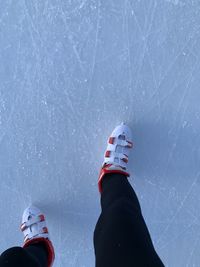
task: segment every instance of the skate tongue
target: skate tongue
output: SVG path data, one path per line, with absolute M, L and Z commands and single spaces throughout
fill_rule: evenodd
M 116 147 L 116 152 L 119 153 L 123 153 L 124 149 L 122 146 L 118 145 Z M 118 138 L 121 140 L 125 140 L 125 135 L 120 135 Z M 113 160 L 117 163 L 119 163 L 119 159 L 117 158 L 116 158 Z
M 38 223 L 40 222 L 35 222 L 37 223 L 33 223 L 33 224 L 29 226 L 30 232 L 37 233 L 39 229 L 37 228 L 39 228 Z M 28 215 L 28 220 L 32 219 L 34 216 L 34 215 L 30 213 L 29 217 Z M 37 234 L 34 236 L 39 236 Z
M 37 233 L 39 229 L 38 228 L 38 224 L 36 223 L 30 226 L 30 231 L 36 233 Z M 37 236 L 38 236 L 38 234 L 34 235 Z

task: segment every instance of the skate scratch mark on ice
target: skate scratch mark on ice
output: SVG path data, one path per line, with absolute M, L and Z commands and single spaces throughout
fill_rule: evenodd
M 187 213 L 191 214 L 189 215 L 193 217 L 194 221 L 196 221 L 196 223 L 200 224 L 200 218 L 195 215 L 192 211 L 188 210 Z
M 80 56 L 78 52 L 75 44 L 73 42 L 72 44 L 73 50 L 79 64 L 79 68 L 80 67 L 83 74 L 84 70 L 84 69 L 82 61 L 81 62 Z
M 71 121 L 79 119 L 76 117 L 78 116 L 74 116 L 75 112 L 75 109 L 72 101 L 69 94 L 68 90 L 67 89 L 63 91 L 63 92 L 66 97 L 67 106 L 71 109 L 70 110 L 72 111 L 67 113 L 70 114 Z M 71 87 L 72 88 L 75 86 L 72 84 Z M 74 89 L 75 91 L 75 88 Z
M 135 85 L 137 88 L 139 78 L 139 74 L 142 67 L 145 54 L 146 50 L 146 45 L 148 44 L 144 43 L 143 47 L 143 51 L 140 58 L 139 67 L 137 68 L 136 75 L 136 80 Z M 142 29 L 139 23 L 136 15 L 134 9 L 131 4 L 129 0 L 128 2 L 132 11 L 132 13 L 134 17 L 136 24 L 140 33 L 142 37 L 143 38 L 144 38 L 144 34 Z
M 196 185 L 197 181 L 198 180 L 200 176 L 200 172 L 198 172 L 190 187 L 185 196 L 178 207 L 176 211 L 172 217 L 164 230 L 157 241 L 156 240 L 156 245 L 158 245 L 161 241 L 161 240 L 164 235 L 168 230 L 171 225 L 174 221 L 176 217 L 179 213 L 183 207 L 186 201 L 190 195 L 192 191 L 194 186 Z
M 65 14 L 61 7 L 61 9 L 59 11 L 61 15 L 61 17 L 66 28 L 68 35 L 68 40 L 71 45 L 73 52 L 74 53 L 80 68 L 83 73 L 84 69 L 83 64 L 82 62 L 79 55 L 77 50 L 74 44 L 74 42 L 72 38 L 69 37 L 74 35 L 71 32 L 67 23 Z M 67 100 L 70 105 L 71 109 L 73 111 L 73 115 L 75 113 L 76 109 L 73 107 L 72 102 L 69 98 L 69 95 L 65 92 L 65 94 L 68 98 Z M 83 129 L 85 128 L 80 127 L 80 129 L 83 134 L 84 139 L 87 141 L 88 138 L 87 137 Z M 78 122 L 79 117 L 77 116 L 72 116 L 74 115 L 70 116 L 74 118 L 72 121 L 76 120 L 76 117 Z M 71 105 L 70 103 L 71 101 Z
M 147 55 L 149 60 L 150 66 L 151 71 L 154 84 L 155 89 L 156 87 L 157 95 L 157 102 L 159 110 L 158 115 L 159 115 L 159 119 L 161 118 L 162 114 L 161 110 L 161 106 L 160 95 L 158 87 L 159 89 L 159 87 L 156 80 L 155 73 L 153 67 L 152 59 L 151 61 L 148 45 L 146 49 L 146 53 Z
M 28 25 L 30 36 L 32 40 L 31 44 L 32 44 L 35 57 L 36 57 L 35 68 L 35 76 L 34 78 L 37 84 L 41 81 L 41 77 L 43 77 L 43 73 L 41 70 L 41 62 L 40 55 L 39 50 L 40 52 L 40 47 L 42 47 L 46 53 L 46 49 L 43 43 L 44 43 L 40 34 L 34 23 L 32 18 L 29 12 L 27 5 L 26 0 L 24 1 L 24 5 L 25 17 L 26 17 L 28 22 L 30 22 Z M 38 85 L 35 89 L 36 103 L 36 108 L 35 106 L 36 113 L 37 115 L 40 111 L 39 110 L 39 104 L 41 99 L 40 94 L 40 89 Z M 39 40 L 40 42 L 40 46 L 37 45 L 37 41 Z M 35 35 L 32 34 L 35 33 Z
M 128 0 L 129 5 L 135 20 L 137 26 L 141 35 L 142 39 L 144 42 L 143 46 L 142 47 L 142 52 L 140 58 L 139 65 L 136 72 L 136 80 L 135 85 L 136 89 L 138 87 L 139 77 L 143 64 L 146 52 L 147 52 L 148 41 L 146 39 L 151 31 L 153 26 L 154 16 L 155 18 L 155 13 L 157 5 L 157 2 L 155 1 L 152 9 L 149 10 L 151 10 L 150 21 L 146 18 L 145 26 L 145 30 L 147 28 L 146 32 L 147 33 L 144 33 L 139 23 L 133 7 L 130 2 L 130 0 Z M 131 98 L 131 99 L 133 103 L 133 98 Z M 148 27 L 147 27 L 147 23 L 148 23 Z
M 1 133 L 0 138 L 0 145 L 7 132 L 11 121 L 15 110 L 15 108 L 17 105 L 18 100 L 19 96 L 19 94 L 17 94 L 16 98 L 15 96 L 15 101 L 12 106 L 11 109 L 10 113 L 7 120 L 6 125 L 4 128 L 3 133 Z
M 24 19 L 23 15 L 20 21 L 19 33 L 19 37 L 20 36 L 17 47 L 16 58 L 17 56 L 14 70 L 13 77 L 14 81 L 15 81 L 17 77 L 17 73 L 20 56 L 18 55 L 20 55 L 21 43 L 21 38 L 20 40 L 22 33 L 23 26 L 22 24 Z
M 193 38 L 196 34 L 198 32 L 199 28 L 194 32 L 194 33 L 190 35 L 187 41 L 184 45 L 183 47 L 174 58 L 173 60 L 165 72 L 160 81 L 158 84 L 158 86 L 154 93 L 151 97 L 149 101 L 151 101 L 151 99 L 152 99 L 157 95 L 161 85 L 162 85 L 162 83 L 176 63 L 178 58 L 182 54 L 189 44 L 189 43 Z M 152 111 L 151 110 L 155 108 L 154 106 L 150 108 L 146 113 L 141 116 L 140 120 L 145 116 L 147 115 L 145 114 L 150 114 L 148 113 Z M 165 100 L 169 95 L 169 94 L 161 100 L 161 103 L 165 101 Z M 172 94 L 175 89 L 176 88 L 172 88 L 172 91 L 171 89 L 170 94 Z
M 47 17 L 46 16 L 47 13 L 48 15 L 48 9 L 49 1 L 47 0 L 45 0 L 43 12 L 43 16 Z M 50 11 L 50 8 L 49 9 Z
M 90 36 L 93 29 L 93 26 L 90 24 L 89 24 L 87 29 L 88 30 L 84 31 L 84 36 L 83 36 L 84 38 L 82 39 L 82 43 L 79 43 L 79 48 L 80 46 L 79 50 L 81 55 L 82 53 L 85 48 L 85 46 Z
M 186 236 L 184 234 L 190 230 L 193 225 L 194 227 L 194 222 L 190 223 L 184 230 L 185 231 L 178 232 L 180 233 L 172 237 L 169 241 L 165 243 L 161 246 L 162 245 L 159 245 L 159 249 L 162 250 L 168 246 L 174 241 L 180 237 Z M 179 224 L 177 223 L 177 225 L 181 225 Z M 180 227 L 177 228 L 180 229 Z M 182 225 L 181 227 L 183 227 Z
M 81 252 L 83 247 L 84 247 L 84 243 L 83 240 L 81 240 L 78 245 L 78 250 L 77 248 L 75 252 L 74 255 L 75 253 L 73 260 L 73 266 L 77 266 L 75 264 L 77 263 L 78 257 L 80 253 Z
M 14 3 L 13 2 L 12 0 L 8 0 L 10 1 L 6 1 L 7 3 L 6 9 L 5 9 L 0 18 L 0 25 L 3 21 L 3 20 L 7 18 L 8 14 L 8 10 L 10 10 L 10 6 Z
M 148 53 L 148 42 L 147 37 L 148 39 L 149 34 L 151 31 L 153 26 L 153 22 L 155 17 L 155 14 L 157 6 L 157 2 L 155 1 L 154 1 L 152 9 L 149 10 L 152 10 L 150 15 L 150 19 L 148 21 L 147 17 L 148 19 L 148 15 L 146 18 L 145 26 L 145 30 L 147 28 L 146 32 L 144 33 L 146 34 L 142 34 L 143 39 L 145 43 L 145 50 L 143 55 L 143 59 L 144 61 L 144 57 L 146 53 L 147 51 Z M 152 62 L 151 63 L 152 65 Z M 142 65 L 141 66 L 142 68 Z
M 150 19 L 148 19 L 149 16 L 146 17 L 145 27 L 143 28 L 147 29 L 145 33 L 143 33 L 142 29 L 138 21 L 133 8 L 132 9 L 133 14 L 135 18 L 135 20 L 141 35 L 143 40 L 144 40 L 144 44 L 143 51 L 141 59 L 137 73 L 136 87 L 138 87 L 139 75 L 141 71 L 143 64 L 145 55 L 147 52 L 148 59 L 149 57 L 150 65 L 151 69 L 154 83 L 155 88 L 158 88 L 158 86 L 157 82 L 155 78 L 155 74 L 153 69 L 152 62 L 149 55 L 148 42 L 147 37 L 148 39 L 149 34 L 152 30 L 154 20 L 157 6 L 157 2 L 155 0 L 151 9 L 150 7 Z M 159 98 L 159 94 L 157 100 L 157 101 L 160 112 L 159 113 L 161 117 L 161 106 Z M 157 204 L 158 200 L 159 194 L 157 194 L 154 201 L 155 205 Z M 140 119 L 138 118 L 136 121 L 137 121 Z M 131 7 L 131 4 L 130 5 Z M 133 103 L 133 100 L 132 101 Z
M 40 33 L 38 29 L 35 25 L 35 23 L 34 23 L 32 18 L 29 12 L 27 5 L 26 0 L 24 0 L 24 10 L 26 15 L 27 21 L 28 19 L 33 30 L 36 34 L 38 38 L 39 41 L 40 39 L 40 44 L 43 48 L 44 49 L 46 50 L 44 45 L 43 44 L 44 42 Z M 29 31 L 33 41 L 33 45 L 34 43 L 36 48 L 37 46 L 33 36 L 31 29 L 30 31 Z
M 98 45 L 98 39 L 100 27 L 100 0 L 98 0 L 97 20 L 96 26 L 95 41 L 94 48 L 93 59 L 91 73 L 90 77 L 90 81 L 88 89 L 86 98 L 85 111 L 85 115 L 83 119 L 83 127 L 84 127 L 87 115 L 87 113 L 89 105 L 90 95 L 91 97 L 92 85 L 93 77 L 96 64 L 97 51 Z
M 178 81 L 175 81 L 174 85 L 170 88 L 172 89 L 169 89 L 169 93 L 165 96 L 162 97 L 160 101 L 161 106 L 167 99 L 168 99 L 170 95 L 172 95 L 175 90 L 177 89 L 177 85 Z M 155 109 L 155 106 L 153 106 L 149 109 L 148 110 L 148 111 L 140 117 L 140 120 L 148 114 L 154 109 Z M 150 100 L 156 96 L 157 93 L 158 95 L 158 91 L 156 89 L 156 92 L 151 96 Z M 179 74 L 181 70 L 177 73 L 177 77 L 178 75 Z M 160 88 L 161 84 L 157 87 Z
M 143 32 L 140 24 L 135 13 L 134 9 L 131 4 L 130 1 L 131 0 L 127 0 L 127 2 L 129 5 L 135 20 L 137 26 L 142 36 L 143 36 Z
M 184 109 L 181 116 L 181 122 L 184 119 L 186 111 L 188 107 L 188 105 L 186 105 L 183 104 L 185 103 L 184 99 L 185 100 L 191 90 L 191 88 L 189 86 L 192 81 L 193 77 L 194 70 L 196 69 L 197 61 L 194 65 L 194 66 L 191 71 L 188 81 L 188 82 L 183 95 L 179 102 L 178 109 L 176 113 L 175 121 L 180 113 L 181 107 L 184 105 L 184 108 Z M 173 157 L 173 155 L 175 151 L 177 142 L 179 137 L 181 133 L 182 125 L 182 123 L 180 123 L 180 125 L 177 131 L 176 130 L 176 134 L 174 142 L 170 151 L 169 154 L 168 158 L 166 162 L 166 166 L 164 170 L 163 171 L 164 174 L 168 172 L 167 171 L 169 168 L 170 163 Z M 163 177 L 164 177 L 164 175 L 160 176 Z
M 175 118 L 175 122 L 177 120 L 178 116 L 180 113 L 181 107 L 184 106 L 184 109 L 181 116 L 181 122 L 184 119 L 185 115 L 188 106 L 184 105 L 186 97 L 188 96 L 191 90 L 190 83 L 192 82 L 193 78 L 193 74 L 196 68 L 197 62 L 196 62 L 193 67 L 190 74 L 188 82 L 183 95 L 181 99 L 180 100 L 176 114 Z M 180 136 L 182 127 L 182 123 L 180 123 L 180 125 L 177 131 L 176 132 L 175 140 L 169 153 L 169 154 L 166 166 L 164 173 L 168 170 L 169 166 L 170 163 L 174 153 L 179 136 Z
M 186 267 L 191 267 L 191 266 L 190 262 L 196 248 L 199 242 L 200 236 L 200 234 L 198 234 L 196 240 L 194 244 L 194 246 L 189 255 L 189 256 Z
M 122 48 L 124 49 L 119 49 L 119 51 L 111 53 L 110 54 L 106 56 L 96 60 L 96 65 L 100 64 L 100 63 L 113 59 L 111 58 L 116 58 L 124 55 L 125 53 L 126 51 L 127 53 L 127 48 Z
M 151 101 L 151 99 L 155 97 L 158 92 L 159 89 L 162 84 L 162 83 L 169 73 L 175 64 L 180 55 L 181 55 L 186 48 L 189 44 L 190 40 L 193 39 L 194 36 L 196 36 L 200 27 L 194 32 L 194 33 L 190 35 L 187 41 L 184 45 L 182 49 L 178 52 L 177 56 L 174 57 L 174 59 L 165 72 L 160 81 L 158 85 L 158 87 L 154 94 L 151 97 L 149 101 Z M 137 118 L 140 120 L 144 118 L 150 112 L 156 107 L 153 106 L 149 108 L 145 114 L 144 112 L 140 118 Z M 163 103 L 169 96 L 169 94 L 171 94 L 173 93 L 175 89 L 175 85 L 174 85 L 167 96 L 164 96 L 161 100 L 160 102 Z M 197 58 L 197 57 L 193 52 L 189 52 L 192 54 Z
M 153 63 L 150 56 L 149 50 L 149 46 L 147 44 L 146 47 L 146 53 L 149 60 L 150 66 L 151 71 L 153 80 L 154 86 L 156 89 L 158 93 L 157 102 L 159 110 L 159 120 L 161 116 L 161 110 L 160 95 L 158 87 L 159 87 L 157 82 L 153 66 Z M 145 33 L 145 40 L 147 43 L 146 38 L 147 40 L 149 35 L 150 37 L 150 33 L 151 31 L 153 26 L 153 22 L 155 17 L 155 14 L 157 6 L 157 2 L 156 1 L 154 2 L 153 11 L 151 13 L 149 26 L 147 33 L 146 35 Z
M 131 101 L 130 106 L 133 106 L 133 97 L 131 97 L 131 92 L 133 84 L 133 82 L 131 70 L 131 66 L 130 47 L 130 41 L 129 36 L 127 36 L 128 40 L 128 47 L 129 65 L 129 70 L 130 68 L 129 74 L 131 77 L 131 84 L 129 86 L 129 96 Z M 144 34 L 143 31 L 138 20 L 133 7 L 132 6 L 129 0 L 126 3 L 126 8 L 129 3 L 129 5 L 131 10 L 134 17 L 134 19 L 141 35 L 143 38 Z M 139 63 L 139 68 L 137 68 L 136 78 L 135 87 L 137 88 L 138 81 L 139 79 L 139 75 L 143 62 L 145 54 L 146 48 L 146 42 L 145 45 L 143 47 L 143 52 L 141 56 L 141 61 Z M 128 29 L 129 31 L 128 22 L 128 18 L 124 19 L 126 21 L 127 27 L 126 25 L 127 31 L 127 35 L 129 34 Z M 130 121 L 131 116 L 131 108 L 128 117 Z M 127 12 L 123 13 L 127 16 Z
M 113 58 L 115 58 L 115 59 L 122 56 L 126 53 L 127 53 L 127 47 L 119 49 L 118 49 L 117 53 L 115 50 L 107 55 L 96 60 L 96 65 L 103 62 L 107 61 Z M 121 17 L 123 14 L 123 24 L 125 24 L 124 22 L 126 21 L 125 16 L 126 10 L 121 11 L 121 7 L 118 11 L 114 4 L 112 0 L 111 2 L 111 12 L 117 16 L 117 17 Z M 124 6 L 126 6 L 128 1 L 126 0 L 126 2 Z
M 80 56 L 78 52 L 74 41 L 72 37 L 73 35 L 73 34 L 69 28 L 68 24 L 66 20 L 66 16 L 62 8 L 58 11 L 60 11 L 61 17 L 65 26 L 67 33 L 67 38 L 72 48 L 74 54 L 76 58 L 80 68 L 83 73 L 84 70 L 83 63 L 80 58 Z
M 128 53 L 129 72 L 129 85 L 128 83 L 129 98 L 131 101 L 130 107 L 132 104 L 131 90 L 133 82 L 132 76 L 131 55 L 130 57 L 131 51 L 129 35 L 129 24 L 128 19 L 129 21 L 128 14 L 128 6 L 129 2 L 130 1 L 126 0 L 124 6 L 124 13 L 123 18 L 125 26 L 126 40 L 126 49 Z M 130 118 L 131 113 L 132 113 L 130 108 L 129 116 Z
M 169 73 L 175 64 L 180 55 L 182 55 L 184 51 L 187 47 L 192 38 L 195 36 L 198 31 L 198 28 L 197 31 L 196 30 L 193 34 L 192 33 L 189 37 L 187 41 L 184 45 L 183 47 L 177 54 L 174 58 L 173 60 L 165 72 L 160 81 L 158 86 L 160 87 L 162 83 Z M 152 97 L 157 93 L 156 91 Z
M 170 221 L 170 219 L 168 220 L 169 219 L 165 220 L 166 219 L 160 220 L 154 220 L 156 219 L 152 220 L 149 222 L 149 226 L 150 224 L 153 225 L 157 224 L 160 225 L 158 224 L 162 225 L 165 224 L 165 225 L 169 223 Z M 187 219 L 183 219 L 178 221 L 176 221 L 172 224 L 175 226 L 176 225 L 178 226 L 187 224 L 185 223 L 190 221 L 191 224 L 191 218 L 189 221 L 187 217 Z M 198 224 L 199 224 L 199 220 L 195 218 L 192 222 L 193 225 Z
M 73 9 L 68 12 L 66 12 L 67 17 L 68 16 L 77 14 L 79 10 L 83 8 L 86 4 L 88 1 L 89 0 L 84 0 L 80 3 L 82 4 L 79 4 Z

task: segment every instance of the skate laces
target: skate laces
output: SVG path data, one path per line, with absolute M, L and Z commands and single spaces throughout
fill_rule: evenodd
M 21 231 L 24 232 L 24 240 L 25 242 L 30 239 L 40 236 L 42 236 L 46 234 L 48 234 L 48 228 L 46 227 L 45 218 L 43 214 L 37 215 L 30 214 L 27 219 L 27 221 L 22 224 L 21 227 Z
M 115 167 L 125 170 L 126 170 L 126 165 L 128 162 L 128 146 L 130 142 L 126 141 L 126 139 L 125 135 L 122 134 L 117 137 L 110 137 L 108 143 L 108 149 L 106 152 L 105 157 L 107 158 L 107 162 L 104 163 L 103 167 L 106 167 L 110 169 L 114 169 L 112 168 Z M 110 144 L 114 147 L 109 147 L 110 145 Z
M 124 146 L 117 144 L 115 152 L 119 153 L 123 153 L 124 149 Z M 120 159 L 121 160 L 119 157 L 115 156 L 114 158 L 114 162 L 119 163 L 120 163 Z M 125 135 L 120 135 L 118 138 L 121 140 L 125 140 Z

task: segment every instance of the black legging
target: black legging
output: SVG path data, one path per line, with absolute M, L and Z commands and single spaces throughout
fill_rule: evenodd
M 126 176 L 119 174 L 105 174 L 102 185 L 103 191 L 101 195 L 101 202 L 102 212 L 97 223 L 94 233 L 94 245 L 96 260 L 96 267 L 164 267 L 153 246 L 150 235 L 147 228 L 142 215 L 140 205 L 137 197 Z M 43 246 L 33 245 L 26 248 L 15 247 L 7 250 L 0 256 L 0 267 L 12 267 L 16 266 L 27 267 L 47 267 L 47 255 Z
M 14 247 L 7 250 L 2 253 L 0 257 L 0 267 L 47 267 L 47 254 L 46 250 L 42 244 L 36 244 L 32 245 L 29 245 L 31 246 L 25 248 L 19 247 Z
M 153 246 L 150 235 L 142 215 L 140 205 L 136 195 L 126 176 L 119 174 L 108 174 L 104 176 L 102 185 L 103 189 L 101 197 L 101 202 L 102 212 L 96 226 L 94 234 L 94 242 L 96 261 L 96 267 L 162 267 L 164 266 L 157 254 Z

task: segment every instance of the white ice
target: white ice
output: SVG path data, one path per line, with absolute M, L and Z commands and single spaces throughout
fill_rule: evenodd
M 93 231 L 100 212 L 99 194 L 97 187 L 97 180 L 105 149 L 107 139 L 114 127 L 123 121 L 127 122 L 133 130 L 135 148 L 130 157 L 131 182 L 138 196 L 146 222 L 156 249 L 165 265 L 171 267 L 200 267 L 200 225 L 200 31 L 200 2 L 196 0 L 84 0 L 28 1 L 0 0 L 0 192 L 1 238 L 0 247 L 1 253 L 9 247 L 22 245 L 23 236 L 19 229 L 23 211 L 31 202 L 41 208 L 46 215 L 48 225 L 56 253 L 55 267 L 93 267 L 95 261 L 93 247 Z

